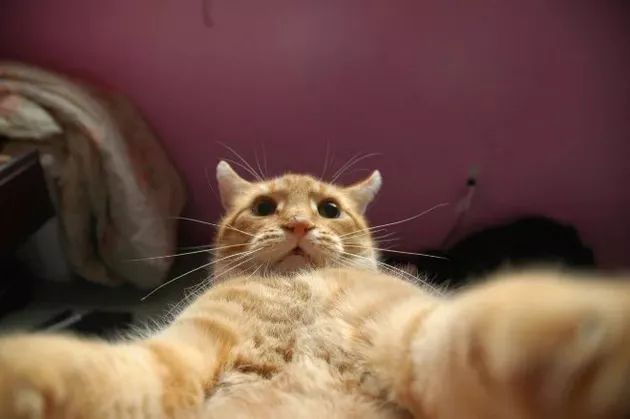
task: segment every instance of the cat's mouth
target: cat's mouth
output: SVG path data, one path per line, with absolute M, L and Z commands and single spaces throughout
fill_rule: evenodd
M 284 260 L 288 259 L 301 260 L 302 260 L 304 264 L 310 264 L 312 260 L 312 259 L 308 252 L 306 251 L 301 247 L 300 246 L 296 246 L 284 256 Z
M 307 257 L 308 256 L 304 250 L 301 247 L 297 246 L 293 249 L 293 250 L 289 252 L 289 255 L 295 255 Z
M 296 246 L 287 253 L 279 260 L 275 266 L 276 269 L 281 272 L 293 272 L 313 265 L 313 260 L 309 254 L 305 250 L 299 246 Z

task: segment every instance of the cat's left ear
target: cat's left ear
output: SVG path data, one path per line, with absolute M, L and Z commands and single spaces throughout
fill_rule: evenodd
M 351 198 L 356 204 L 358 210 L 362 213 L 364 213 L 367 207 L 379 191 L 382 184 L 382 177 L 379 171 L 375 170 L 369 177 L 346 188 L 347 193 L 349 194 Z
M 248 181 L 239 176 L 226 161 L 220 161 L 217 166 L 216 170 L 216 174 L 221 200 L 224 208 L 227 209 L 231 208 L 235 197 L 240 193 L 251 185 Z

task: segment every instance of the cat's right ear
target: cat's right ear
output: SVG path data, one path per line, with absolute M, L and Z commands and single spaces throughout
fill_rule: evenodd
M 228 163 L 224 161 L 220 161 L 217 166 L 216 171 L 217 182 L 223 207 L 227 209 L 231 207 L 235 197 L 245 189 L 250 186 L 249 182 L 239 176 Z

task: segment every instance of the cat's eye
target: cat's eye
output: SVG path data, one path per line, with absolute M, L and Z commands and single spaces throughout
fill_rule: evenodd
M 317 208 L 319 213 L 322 217 L 329 218 L 337 218 L 341 215 L 341 211 L 339 205 L 333 201 L 329 199 L 320 202 Z
M 252 208 L 252 213 L 257 216 L 267 216 L 271 215 L 275 213 L 277 208 L 277 203 L 272 199 L 268 197 L 264 197 L 258 199 L 254 204 Z

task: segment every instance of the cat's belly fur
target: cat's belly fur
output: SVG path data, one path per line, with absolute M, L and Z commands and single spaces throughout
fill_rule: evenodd
M 286 324 L 282 322 L 272 324 L 275 332 L 265 327 L 270 327 L 269 323 L 257 325 L 262 332 L 258 342 L 246 341 L 236 350 L 237 360 L 235 368 L 222 374 L 215 390 L 205 402 L 204 418 L 310 418 L 360 418 L 407 419 L 411 417 L 407 412 L 386 401 L 384 393 L 351 344 L 357 337 L 352 335 L 357 331 L 342 320 L 321 314 L 321 308 L 311 299 L 311 304 L 303 305 L 306 309 L 300 313 L 301 321 L 294 323 L 295 317 Z
M 226 374 L 219 385 L 219 389 L 205 403 L 203 419 L 235 418 L 326 418 L 407 419 L 411 417 L 408 413 L 398 409 L 393 405 L 376 398 L 368 396 L 358 389 L 344 388 L 346 385 L 330 367 L 320 360 L 306 359 L 286 366 L 288 367 L 269 380 L 256 375 L 231 372 Z
M 267 278 L 263 281 L 244 280 L 218 285 L 208 296 L 209 300 L 198 302 L 201 311 L 220 303 L 226 312 L 229 304 L 238 302 L 244 313 L 238 317 L 239 342 L 231 349 L 231 358 L 205 402 L 204 418 L 304 418 L 367 418 L 408 419 L 409 414 L 388 401 L 389 390 L 373 374 L 365 357 L 371 344 L 362 334 L 360 324 L 379 308 L 389 310 L 390 297 L 397 294 L 407 296 L 418 292 L 417 288 L 403 281 L 386 278 L 366 271 L 360 276 L 345 275 L 345 271 L 333 271 L 312 273 L 290 278 Z

